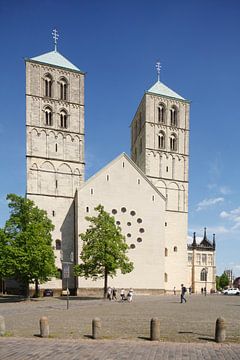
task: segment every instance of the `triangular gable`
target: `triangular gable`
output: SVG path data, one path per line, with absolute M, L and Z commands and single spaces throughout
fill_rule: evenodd
M 122 153 L 110 162 L 95 174 L 91 177 L 81 186 L 80 191 L 86 186 L 88 185 L 105 172 L 109 169 L 117 162 L 122 158 L 125 160 L 138 172 L 139 176 L 143 178 L 150 186 L 154 191 L 156 193 L 165 201 L 166 201 L 166 199 L 163 195 L 152 183 L 148 178 L 136 164 L 128 157 L 126 153 Z

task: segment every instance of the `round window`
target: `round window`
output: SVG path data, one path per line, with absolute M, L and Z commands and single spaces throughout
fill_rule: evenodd
M 116 221 L 116 224 L 119 225 L 121 224 L 120 221 Z
M 131 234 L 129 233 L 128 232 L 127 237 L 131 237 Z
M 117 210 L 116 209 L 112 209 L 112 214 L 117 214 Z
M 145 232 L 144 228 L 140 228 L 139 231 L 140 233 L 144 233 Z
M 140 218 L 138 218 L 137 221 L 138 223 L 142 223 L 142 219 Z
M 129 213 L 133 216 L 137 215 L 135 214 L 137 213 L 133 210 Z
M 125 207 L 122 207 L 121 210 L 124 214 L 126 211 L 127 211 Z
M 135 245 L 133 244 L 131 244 L 130 247 L 131 249 L 135 249 Z
M 131 222 L 127 222 L 127 225 L 130 226 L 131 226 Z
M 137 242 L 140 242 L 138 243 L 142 242 L 142 238 L 138 237 L 140 238 L 137 238 Z

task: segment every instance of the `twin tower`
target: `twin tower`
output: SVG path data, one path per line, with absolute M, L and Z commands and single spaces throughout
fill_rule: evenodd
M 31 199 L 41 208 L 46 210 L 55 227 L 52 235 L 56 258 L 56 264 L 59 270 L 59 279 L 53 279 L 45 286 L 60 289 L 65 286 L 62 277 L 62 261 L 67 261 L 71 258 L 73 264 L 79 263 L 79 255 L 81 251 L 81 240 L 78 233 L 85 231 L 88 225 L 84 216 L 94 214 L 94 207 L 101 203 L 115 218 L 117 223 L 121 228 L 129 245 L 129 256 L 134 263 L 134 272 L 123 276 L 120 273 L 114 281 L 115 286 L 133 287 L 142 291 L 162 291 L 177 288 L 187 279 L 187 237 L 188 191 L 189 129 L 189 102 L 158 80 L 143 96 L 131 124 L 131 159 L 124 153 L 85 182 L 84 133 L 84 73 L 63 56 L 56 50 L 26 60 L 26 87 L 27 197 Z M 102 288 L 101 280 L 93 283 L 89 280 L 79 279 L 71 275 L 70 286 L 76 293 L 92 288 Z

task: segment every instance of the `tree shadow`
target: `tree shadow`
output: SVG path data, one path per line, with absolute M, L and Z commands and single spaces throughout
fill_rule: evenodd
M 0 296 L 0 303 L 14 303 L 18 302 L 27 301 L 29 300 L 25 297 L 17 295 L 16 296 L 14 295 L 8 296 L 10 295 L 2 295 L 4 296 Z
M 139 336 L 136 338 L 147 341 L 151 341 L 150 337 L 143 336 Z
M 103 297 L 99 297 L 83 296 L 71 296 L 70 294 L 69 299 L 70 301 L 83 300 L 91 301 L 92 300 L 104 300 L 104 298 Z M 60 296 L 55 298 L 57 298 L 57 299 L 61 300 L 65 300 L 65 301 L 67 300 L 67 296 Z
M 84 335 L 84 338 L 93 339 L 93 336 L 91 335 Z

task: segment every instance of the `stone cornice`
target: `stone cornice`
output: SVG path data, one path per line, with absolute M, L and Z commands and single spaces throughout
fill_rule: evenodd
M 190 132 L 190 129 L 183 128 L 179 127 L 175 127 L 171 125 L 164 123 L 158 123 L 147 121 L 144 122 L 151 125 L 151 126 L 155 125 L 153 126 L 157 126 L 161 128 L 163 127 L 164 129 L 164 127 L 171 128 L 173 132 L 174 131 L 180 130 L 183 131 Z
M 170 151 L 163 149 L 158 149 L 150 148 L 146 147 L 145 150 L 148 151 L 153 151 L 159 153 L 157 154 L 162 154 L 167 153 L 169 155 L 181 156 L 184 157 L 189 158 L 189 155 L 187 154 L 180 153 L 178 152 Z
M 85 162 L 81 161 L 75 161 L 71 160 L 63 159 L 48 157 L 32 155 L 26 154 L 26 158 L 30 158 L 35 159 L 33 158 L 40 159 L 47 161 L 53 161 L 68 163 L 72 163 L 80 165 L 85 165 Z
M 28 128 L 30 128 L 34 129 L 34 128 L 47 130 L 50 131 L 55 131 L 59 133 L 63 132 L 67 135 L 71 135 L 71 134 L 83 136 L 84 138 L 85 134 L 84 133 L 80 133 L 71 131 L 68 131 L 62 128 L 55 128 L 48 126 L 50 127 L 33 125 L 26 124 L 27 129 Z
M 44 193 L 39 194 L 41 193 L 37 193 L 27 192 L 26 195 L 29 196 L 27 195 L 41 196 L 41 197 L 43 196 L 57 198 L 67 198 L 74 199 L 74 196 L 70 196 L 58 195 L 59 194 L 55 195 L 43 194 Z
M 59 99 L 47 97 L 37 95 L 29 94 L 25 93 L 26 97 L 29 97 L 35 99 L 40 100 L 40 99 L 47 103 L 50 103 L 51 101 L 56 103 L 67 104 L 64 106 L 68 106 L 70 105 L 74 106 L 83 107 L 84 109 L 85 105 L 83 104 L 76 103 L 74 102 L 66 101 Z
M 189 181 L 187 180 L 180 180 L 173 178 L 169 179 L 171 178 L 160 177 L 162 178 L 155 176 L 157 177 L 146 174 L 147 177 L 151 179 L 162 180 L 172 182 L 182 183 L 186 184 L 187 183 L 188 185 Z M 156 186 L 155 184 L 154 186 Z

